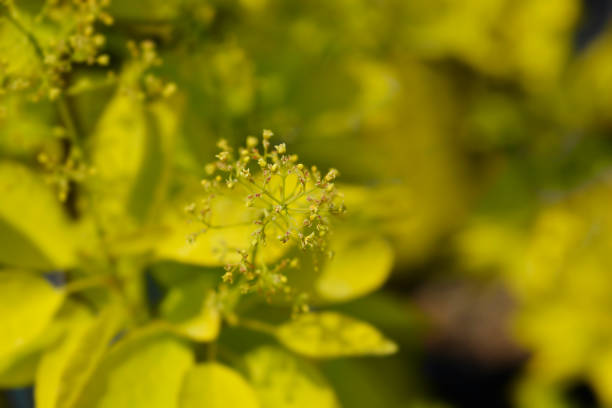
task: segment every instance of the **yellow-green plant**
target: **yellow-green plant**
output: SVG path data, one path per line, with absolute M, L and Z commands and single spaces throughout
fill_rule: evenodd
M 8 1 L 0 3 L 0 265 L 0 388 L 33 387 L 37 408 L 99 407 L 334 407 L 340 404 L 334 390 L 317 368 L 316 360 L 395 353 L 397 346 L 372 325 L 331 308 L 332 303 L 356 298 L 381 286 L 391 269 L 392 251 L 381 236 L 344 226 L 344 194 L 336 188 L 338 169 L 323 170 L 304 164 L 281 143 L 271 145 L 272 132 L 265 129 L 261 139 L 250 136 L 237 151 L 222 139 L 214 162 L 199 166 L 206 175 L 174 169 L 170 152 L 181 142 L 176 129 L 182 102 L 176 85 L 156 73 L 162 63 L 153 40 L 130 41 L 117 59 L 102 51 L 113 30 L 108 1 L 47 1 L 35 15 Z

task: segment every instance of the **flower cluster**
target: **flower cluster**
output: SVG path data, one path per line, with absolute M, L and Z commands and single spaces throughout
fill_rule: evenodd
M 109 56 L 100 52 L 106 41 L 105 37 L 96 31 L 96 24 L 112 25 L 113 19 L 105 10 L 110 0 L 86 0 L 88 1 L 47 2 L 39 14 L 32 20 L 20 13 L 12 2 L 5 2 L 2 6 L 0 16 L 14 28 L 13 35 L 25 37 L 36 54 L 38 69 L 33 74 L 30 67 L 24 67 L 29 72 L 19 72 L 10 67 L 10 61 L 0 60 L 0 73 L 5 91 L 15 91 L 32 90 L 31 99 L 38 100 L 45 96 L 52 100 L 57 99 L 66 87 L 65 76 L 71 71 L 74 63 L 81 64 L 107 66 L 110 61 Z M 38 30 L 39 26 L 60 26 L 52 30 Z M 24 50 L 10 50 L 21 54 Z
M 254 289 L 269 295 L 279 293 L 294 294 L 284 271 L 288 268 L 297 268 L 299 263 L 297 257 L 285 256 L 270 264 L 259 256 L 262 251 L 272 248 L 284 254 L 291 248 L 326 253 L 331 217 L 343 214 L 345 210 L 342 195 L 336 190 L 335 181 L 339 173 L 335 168 L 323 173 L 315 166 L 308 167 L 299 162 L 297 155 L 287 153 L 286 145 L 282 143 L 273 146 L 270 140 L 274 134 L 269 130 L 264 130 L 261 140 L 252 136 L 247 137 L 246 145 L 235 151 L 224 139 L 218 142 L 220 151 L 216 156 L 216 161 L 207 165 L 205 170 L 209 177 L 201 181 L 207 195 L 199 206 L 194 202 L 187 208 L 204 226 L 202 233 L 212 228 L 224 228 L 212 223 L 214 200 L 222 196 L 244 201 L 243 209 L 248 215 L 246 224 L 253 226 L 249 247 L 236 249 L 240 255 L 240 262 L 226 264 L 223 280 L 231 284 L 237 280 L 244 294 Z
M 150 72 L 148 72 L 150 68 L 157 67 L 163 63 L 157 52 L 155 43 L 150 40 L 145 40 L 139 43 L 132 41 L 128 41 L 127 45 L 132 59 L 132 65 L 138 73 L 137 77 L 142 77 L 142 83 L 137 86 L 130 89 L 129 85 L 123 84 L 122 91 L 129 93 L 135 93 L 136 98 L 142 100 L 146 99 L 150 100 L 160 98 L 165 98 L 169 97 L 175 93 L 177 89 L 176 84 L 172 82 L 166 81 Z

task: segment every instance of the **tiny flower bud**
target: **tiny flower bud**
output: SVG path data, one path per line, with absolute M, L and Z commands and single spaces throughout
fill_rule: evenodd
M 60 93 L 61 92 L 59 88 L 51 88 L 49 91 L 49 99 L 54 100 L 55 100 L 59 97 Z
M 100 34 L 98 34 L 93 37 L 94 44 L 97 46 L 103 46 L 106 40 L 104 36 Z
M 275 148 L 279 154 L 282 154 L 286 153 L 286 147 L 285 143 L 281 143 L 281 144 L 275 146 Z
M 177 89 L 177 87 L 175 83 L 171 82 L 171 83 L 166 84 L 162 92 L 162 96 L 165 97 L 169 97 L 175 93 Z
M 106 54 L 102 54 L 97 57 L 96 60 L 97 63 L 102 66 L 106 66 L 108 65 L 110 61 L 110 57 Z
M 264 139 L 266 140 L 270 139 L 273 135 L 273 132 L 271 130 L 265 129 L 264 129 L 262 133 Z
M 108 26 L 113 24 L 114 20 L 112 16 L 104 12 L 99 14 L 99 18 L 102 23 Z
M 217 143 L 217 147 L 220 149 L 224 151 L 229 151 L 231 150 L 228 143 L 226 139 L 220 139 Z
M 205 166 L 205 171 L 208 175 L 212 175 L 215 171 L 216 170 L 216 166 L 214 163 L 210 163 Z
M 248 136 L 246 140 L 247 147 L 250 148 L 256 147 L 258 143 L 258 139 L 257 138 L 252 136 Z

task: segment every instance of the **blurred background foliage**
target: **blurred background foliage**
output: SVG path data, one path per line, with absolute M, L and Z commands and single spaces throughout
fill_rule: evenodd
M 555 408 L 612 406 L 612 178 L 612 33 L 608 21 L 612 6 L 605 0 L 333 0 L 116 0 L 107 8 L 115 23 L 95 28 L 107 38 L 103 50 L 109 57 L 108 66 L 93 66 L 74 59 L 63 95 L 81 137 L 85 167 L 60 165 L 68 132 L 54 101 L 44 97 L 33 103 L 28 92 L 3 92 L 0 111 L 0 265 L 50 271 L 77 270 L 76 274 L 94 274 L 104 267 L 91 217 L 100 217 L 108 252 L 120 260 L 119 273 L 128 276 L 144 269 L 154 282 L 134 280 L 127 293 L 141 293 L 145 284 L 152 299 L 163 292 L 194 299 L 194 275 L 206 289 L 201 267 L 215 267 L 208 258 L 177 251 L 167 231 L 180 223 L 169 211 L 186 205 L 185 192 L 215 154 L 215 141 L 224 138 L 236 144 L 265 127 L 271 129 L 308 163 L 340 169 L 349 216 L 338 232 L 338 269 L 323 271 L 327 281 L 309 282 L 327 302 L 346 301 L 332 307 L 373 323 L 400 345 L 400 353 L 389 357 L 334 360 L 316 364 L 326 380 L 301 379 L 307 396 L 313 381 L 328 381 L 344 407 L 496 407 Z M 15 75 L 31 84 L 41 80 L 40 62 L 24 34 L 0 18 L 0 54 L 5 84 Z M 40 38 L 61 36 L 70 30 L 69 14 L 56 16 L 61 25 L 41 25 L 33 18 L 45 6 L 43 0 L 18 0 L 15 4 Z M 242 354 L 266 340 L 240 329 L 228 329 L 220 339 Z M 152 40 L 163 64 L 149 64 L 129 53 L 127 41 Z M 265 348 L 248 355 L 247 366 L 255 370 L 287 357 Z M 0 406 L 28 407 L 29 392 L 6 391 Z M 116 90 L 134 83 L 149 92 L 141 105 Z M 26 373 L 22 379 L 5 368 L 0 384 L 8 388 L 32 382 Z M 183 364 L 185 351 L 167 343 L 168 358 Z M 168 296 L 159 310 L 171 317 L 176 310 Z M 337 282 L 352 285 L 348 292 L 334 289 Z M 44 309 L 52 313 L 55 302 L 51 297 Z M 179 228 L 175 240 L 190 232 Z M 65 319 L 87 319 L 92 317 L 71 315 Z M 275 314 L 266 309 L 254 313 Z

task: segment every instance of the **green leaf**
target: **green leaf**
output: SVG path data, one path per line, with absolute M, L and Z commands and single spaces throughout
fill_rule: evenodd
M 218 268 L 206 268 L 195 265 L 191 265 L 173 262 L 160 262 L 150 266 L 150 271 L 156 282 L 165 288 L 169 288 L 185 284 L 191 280 L 198 280 L 198 286 L 202 285 L 206 288 L 213 288 L 219 283 L 220 277 L 223 273 L 222 269 Z
M 166 332 L 154 328 L 134 333 L 116 344 L 103 360 L 85 388 L 75 406 L 93 408 L 132 408 L 136 407 L 159 408 L 177 408 L 182 381 L 187 371 L 193 364 L 193 356 L 186 344 Z
M 74 229 L 50 188 L 44 184 L 41 177 L 22 165 L 10 162 L 0 162 L 0 236 L 0 263 L 14 266 L 41 269 L 46 269 L 72 266 L 75 261 L 75 248 Z
M 322 312 L 305 314 L 277 328 L 277 336 L 280 342 L 293 351 L 310 357 L 321 358 L 328 358 L 367 355 L 388 355 L 397 352 L 397 345 L 385 337 L 375 328 L 369 324 L 353 318 L 334 312 Z
M 221 318 L 215 294 L 211 289 L 213 286 L 211 280 L 206 278 L 191 280 L 183 284 L 172 288 L 161 305 L 160 310 L 162 315 L 173 324 L 173 327 L 180 333 L 194 340 L 204 342 L 213 340 L 218 336 L 221 322 Z
M 44 278 L 27 272 L 14 270 L 0 271 L 0 326 L 2 330 L 0 337 L 0 371 L 13 364 L 15 356 L 21 355 L 30 349 L 31 345 L 42 336 L 46 328 L 62 303 L 64 295 L 61 291 L 53 288 Z
M 189 370 L 184 382 L 180 397 L 180 408 L 198 408 L 203 407 L 214 408 L 238 407 L 243 408 L 256 408 L 260 407 L 256 394 L 249 384 L 243 379 L 241 375 L 232 369 L 223 365 L 216 363 L 207 363 L 195 366 Z
M 386 280 L 391 270 L 393 263 L 393 251 L 391 247 L 383 238 L 373 235 L 362 237 L 347 233 L 335 237 L 330 247 L 334 252 L 334 258 L 327 263 L 316 283 L 316 291 L 323 299 L 333 301 L 346 301 L 362 296 L 378 289 Z
M 121 320 L 119 309 L 112 307 L 108 307 L 95 318 L 74 322 L 63 340 L 54 347 L 46 352 L 41 361 L 37 373 L 35 393 L 36 407 L 41 408 L 67 408 L 74 407 L 77 400 L 87 381 L 93 373 L 117 331 Z
M 273 347 L 265 346 L 251 352 L 245 357 L 249 380 L 255 389 L 264 408 L 335 408 L 339 406 L 333 390 L 317 370 L 311 365 L 281 349 Z

